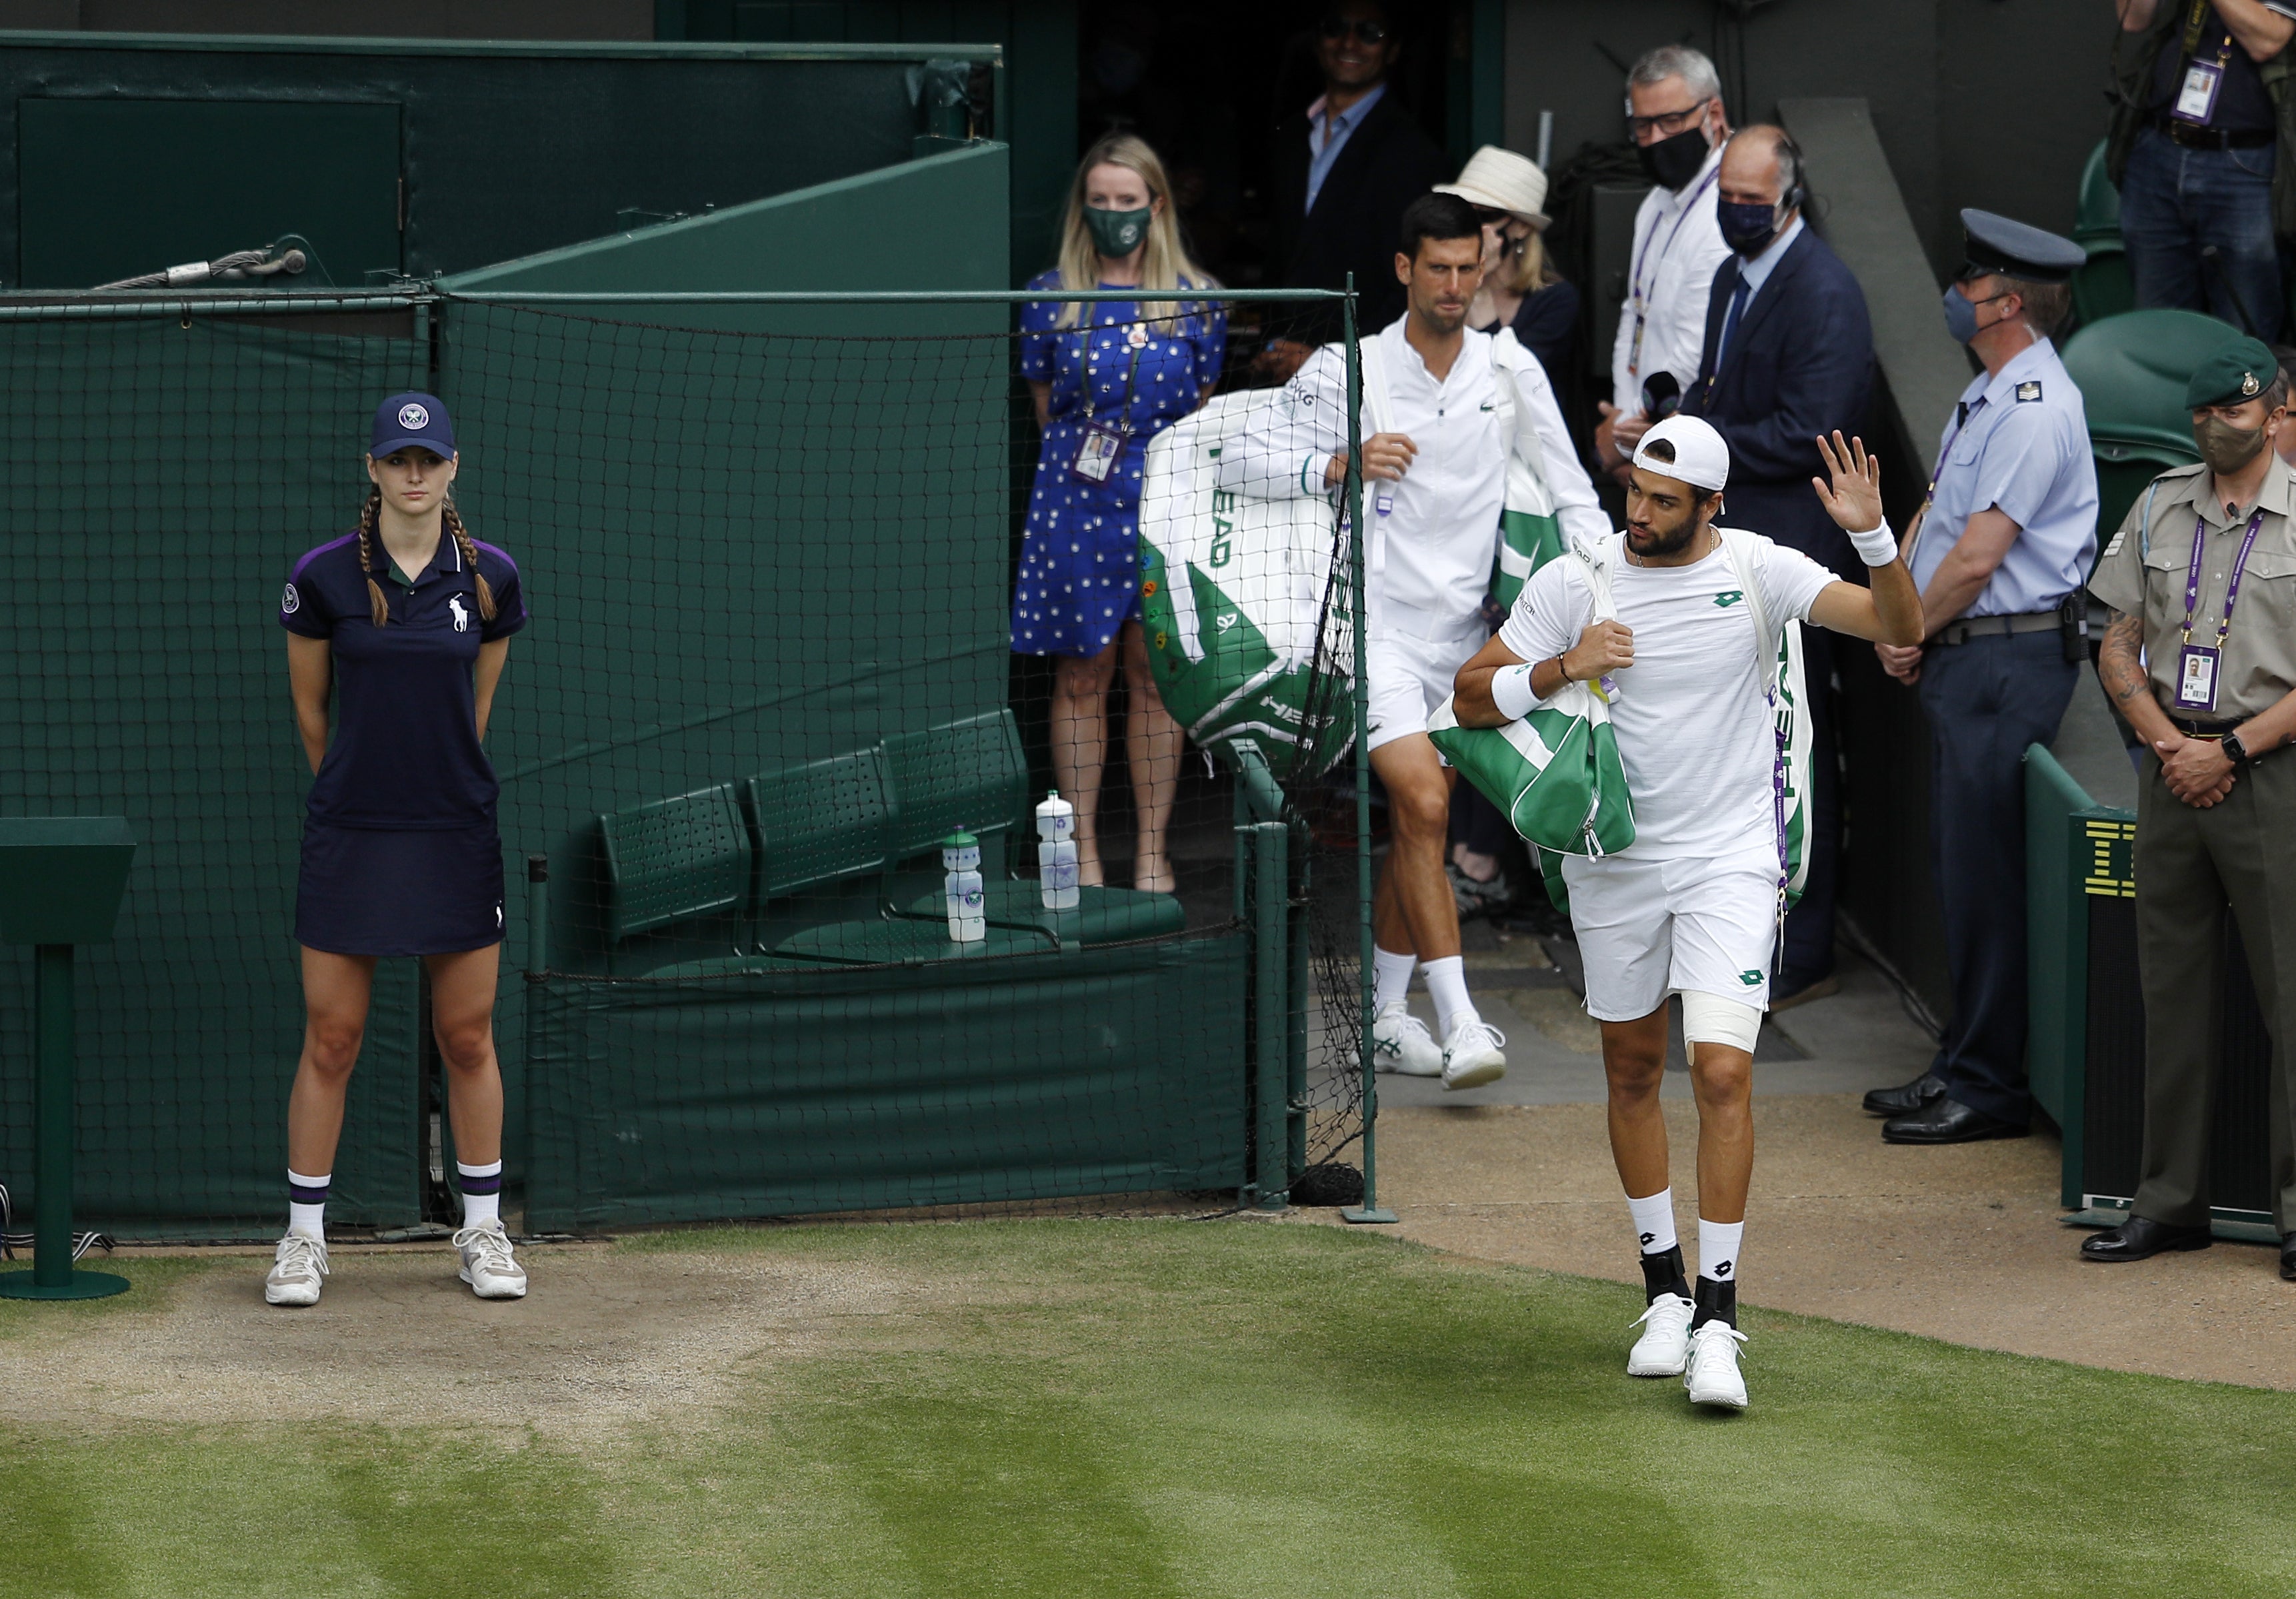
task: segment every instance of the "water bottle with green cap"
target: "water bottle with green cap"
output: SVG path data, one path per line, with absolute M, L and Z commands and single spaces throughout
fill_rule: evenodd
M 980 941 L 986 939 L 985 886 L 980 868 L 982 855 L 978 837 L 961 831 L 942 840 L 941 854 L 945 873 L 945 900 L 950 941 L 960 943 Z

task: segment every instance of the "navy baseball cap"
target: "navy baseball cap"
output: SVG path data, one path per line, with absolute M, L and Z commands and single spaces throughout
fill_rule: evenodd
M 390 397 L 378 405 L 373 419 L 369 455 L 378 459 L 408 447 L 422 447 L 447 459 L 455 455 L 453 426 L 443 404 L 435 395 L 407 391 Z

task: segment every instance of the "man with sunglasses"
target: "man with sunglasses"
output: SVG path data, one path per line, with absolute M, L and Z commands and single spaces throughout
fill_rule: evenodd
M 1594 435 L 1598 461 L 1623 485 L 1631 455 L 1644 430 L 1668 411 L 1665 399 L 1689 388 L 1698 373 L 1712 280 L 1731 251 L 1720 231 L 1717 209 L 1720 152 L 1730 134 L 1716 70 L 1707 56 L 1687 46 L 1669 45 L 1652 50 L 1636 62 L 1628 80 L 1628 127 L 1645 172 L 1655 184 L 1636 213 L 1625 304 L 1620 308 L 1613 352 L 1611 399 L 1599 404 L 1603 417 Z
M 1905 561 L 1923 592 L 1923 644 L 1909 648 L 1876 644 L 1885 671 L 1916 689 L 1931 731 L 1931 821 L 1933 864 L 1955 1008 L 1931 1069 L 1912 1082 L 1865 1096 L 1887 1143 L 1939 1144 L 2025 1135 L 2031 1106 L 2024 1061 L 2028 1013 L 2022 754 L 2032 744 L 2054 742 L 2087 651 L 2076 628 L 2087 608 L 2081 591 L 2095 552 L 2098 487 L 2081 398 L 2047 336 L 2070 307 L 2069 278 L 2087 257 L 2071 241 L 1986 211 L 1963 209 L 1966 265 L 1941 296 L 1947 330 L 1983 365 L 1944 422 L 1932 486 L 1905 537 Z
M 1351 271 L 1359 296 L 1357 327 L 1365 337 L 1402 316 L 1406 301 L 1391 266 L 1397 229 L 1406 206 L 1448 176 L 1448 160 L 1392 91 L 1390 76 L 1402 51 L 1398 32 L 1384 0 L 1337 0 L 1317 26 L 1315 43 L 1324 86 L 1321 96 L 1278 129 L 1275 150 L 1270 282 L 1292 287 L 1341 289 Z M 1320 313 L 1288 338 L 1272 341 L 1267 353 L 1278 376 L 1290 377 L 1319 344 L 1341 336 L 1340 318 L 1333 313 Z

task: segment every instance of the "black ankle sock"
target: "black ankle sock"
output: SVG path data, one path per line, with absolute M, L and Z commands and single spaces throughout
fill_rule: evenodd
M 1718 1320 L 1734 1327 L 1736 1319 L 1735 1283 L 1718 1281 L 1702 1276 L 1697 1280 L 1693 1297 L 1696 1307 L 1693 1324 L 1693 1330 L 1710 1321 Z
M 1679 1243 L 1666 1250 L 1640 1256 L 1645 1287 L 1646 1305 L 1663 1293 L 1684 1298 L 1692 1298 Z

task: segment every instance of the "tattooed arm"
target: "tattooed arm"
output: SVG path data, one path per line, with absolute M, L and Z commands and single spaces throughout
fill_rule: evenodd
M 2138 617 L 2114 610 L 2101 644 L 2097 667 L 2100 681 L 2113 705 L 2161 760 L 2163 777 L 2173 794 L 2188 805 L 2206 808 L 2218 802 L 2230 791 L 2234 776 L 2229 762 L 2211 741 L 2186 739 L 2163 712 L 2151 689 L 2142 654 L 2142 623 Z

